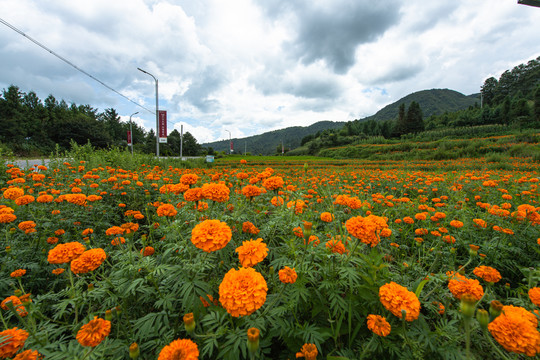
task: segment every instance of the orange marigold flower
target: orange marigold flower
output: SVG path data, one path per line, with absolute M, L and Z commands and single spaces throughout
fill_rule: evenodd
M 366 217 L 359 216 L 351 218 L 346 222 L 346 228 L 349 233 L 353 236 L 357 238 L 362 242 L 371 246 L 372 247 L 376 246 L 380 240 L 380 234 L 383 229 L 388 228 L 388 226 L 385 218 L 373 215 L 370 215 Z
M 160 205 L 157 209 L 157 215 L 161 217 L 164 216 L 170 217 L 174 217 L 177 213 L 177 211 L 174 206 L 175 205 L 169 204 L 162 204 L 164 205 Z
M 15 199 L 15 201 L 16 205 L 21 206 L 29 204 L 35 201 L 35 198 L 31 195 L 24 195 Z
M 58 237 L 48 237 L 46 241 L 47 241 L 47 243 L 52 245 L 56 244 L 59 240 Z
M 221 183 L 205 183 L 201 188 L 201 194 L 203 198 L 217 202 L 225 202 L 229 200 L 230 190 L 225 184 Z
M 139 224 L 130 222 L 126 223 L 125 223 L 120 226 L 121 228 L 125 229 L 125 233 L 128 234 L 135 232 L 139 229 Z
M 253 268 L 241 268 L 237 270 L 233 268 L 226 273 L 219 287 L 219 300 L 223 307 L 234 317 L 249 315 L 257 310 L 265 303 L 268 289 L 264 277 Z
M 242 223 L 242 231 L 246 233 L 251 233 L 249 234 L 257 235 L 260 231 L 254 224 L 248 221 Z
M 62 268 L 58 268 L 53 270 L 52 269 L 52 273 L 55 275 L 59 275 L 63 273 L 66 270 Z
M 255 240 L 244 241 L 242 246 L 237 247 L 235 251 L 238 253 L 239 259 L 242 267 L 251 267 L 264 260 L 268 254 L 268 246 L 264 243 L 262 238 L 259 238 Z
M 59 229 L 54 232 L 56 234 L 54 235 L 60 236 L 64 234 L 65 234 L 65 230 L 63 229 Z
M 271 204 L 276 207 L 280 206 L 284 204 L 284 199 L 278 196 L 274 196 L 271 200 Z
M 14 356 L 19 350 L 23 348 L 25 342 L 29 335 L 27 331 L 15 327 L 0 332 L 0 358 L 10 358 Z
M 143 257 L 148 256 L 150 256 L 154 254 L 155 250 L 154 248 L 150 246 L 146 246 L 143 250 L 142 248 L 140 252 Z
M 24 195 L 24 190 L 18 187 L 10 187 L 3 192 L 3 197 L 6 199 L 14 200 Z
M 91 228 L 87 228 L 83 230 L 82 233 L 83 236 L 87 236 L 87 235 L 95 233 L 93 232 L 95 231 Z
M 448 287 L 453 296 L 458 299 L 461 299 L 463 295 L 467 294 L 472 296 L 477 301 L 481 299 L 484 294 L 484 291 L 478 280 L 469 279 L 464 276 L 460 275 L 454 275 L 454 277 L 449 280 Z
M 287 266 L 286 266 L 278 272 L 279 278 L 282 283 L 288 283 L 292 284 L 296 282 L 297 278 L 297 273 L 295 272 L 295 268 L 292 268 L 292 269 Z
M 85 194 L 66 194 L 64 199 L 70 203 L 82 206 L 86 205 L 86 202 L 87 198 Z
M 487 224 L 484 220 L 480 219 L 473 219 L 474 225 L 475 227 L 486 228 L 487 226 Z
M 217 306 L 218 304 L 218 303 L 217 299 L 215 299 L 210 295 L 208 294 L 206 295 L 209 301 L 213 303 L 213 304 Z M 208 307 L 211 305 L 201 296 L 199 297 L 204 307 Z
M 523 308 L 510 305 L 508 306 L 503 306 L 502 313 L 498 316 L 488 325 L 488 329 L 497 342 L 508 351 L 533 357 L 540 352 L 540 333 L 537 328 L 537 320 L 535 315 Z
M 94 319 L 89 322 L 81 327 L 76 336 L 77 341 L 83 346 L 90 347 L 94 347 L 98 345 L 109 335 L 111 328 L 111 322 L 94 316 Z
M 262 189 L 254 185 L 246 185 L 246 186 L 242 188 L 242 194 L 248 198 L 250 198 L 250 199 L 256 196 L 260 196 L 262 193 Z
M 416 295 L 405 287 L 402 286 L 394 282 L 391 282 L 384 285 L 379 288 L 379 298 L 384 307 L 399 318 L 402 318 L 402 311 L 406 310 L 405 321 L 412 321 L 418 318 L 420 311 L 420 303 Z
M 296 358 L 306 357 L 304 358 L 307 360 L 316 360 L 318 353 L 318 351 L 316 345 L 311 343 L 305 343 L 302 347 L 300 351 L 301 352 L 296 353 Z
M 125 244 L 125 242 L 126 242 L 124 237 L 116 237 L 112 240 L 111 241 L 111 245 L 115 246 L 119 246 L 121 244 Z
M 457 220 L 453 220 L 450 222 L 450 226 L 451 226 L 455 228 L 460 228 L 464 226 L 463 222 Z
M 36 201 L 40 203 L 49 203 L 53 201 L 54 199 L 52 195 L 51 195 L 43 194 L 45 195 L 41 195 L 36 198 Z
M 25 231 L 29 229 L 35 228 L 36 227 L 36 223 L 33 221 L 24 221 L 18 224 L 18 228 L 23 231 Z
M 16 355 L 13 359 L 14 360 L 37 360 L 42 359 L 42 355 L 36 350 L 32 350 L 28 349 L 30 350 L 26 350 Z
M 125 231 L 125 229 L 121 227 L 117 226 L 112 226 L 106 230 L 106 235 L 120 235 L 124 233 Z
M 337 253 L 341 254 L 348 253 L 348 251 L 342 242 L 343 241 L 339 240 L 332 239 L 325 243 L 326 248 L 330 249 L 333 253 Z
M 8 306 L 7 305 L 10 301 L 16 310 L 17 309 L 22 305 L 21 299 L 20 301 L 19 297 L 13 295 L 4 299 L 0 304 L 0 308 L 1 308 L 4 310 L 9 310 Z
M 177 339 L 172 342 L 164 347 L 160 352 L 158 356 L 158 360 L 197 360 L 199 357 L 199 352 L 198 347 L 196 343 L 189 339 Z
M 13 278 L 21 277 L 26 274 L 27 270 L 25 269 L 18 269 L 14 271 L 9 275 Z
M 71 242 L 63 244 L 59 244 L 48 252 L 48 262 L 52 264 L 56 264 L 69 263 L 74 259 L 80 256 L 86 249 L 84 245 L 78 242 Z
M 34 350 L 28 349 L 16 355 L 13 359 L 14 360 L 40 360 L 44 357 L 36 350 Z
M 321 221 L 326 222 L 328 223 L 333 221 L 334 219 L 334 215 L 329 212 L 322 212 L 320 216 Z
M 487 266 L 482 266 L 484 265 L 476 267 L 473 271 L 474 275 L 478 276 L 476 277 L 482 278 L 485 282 L 495 283 L 501 280 L 501 275 L 499 271 L 494 268 Z
M 224 248 L 232 238 L 232 232 L 229 226 L 224 222 L 217 220 L 206 220 L 193 227 L 191 241 L 196 247 L 206 252 L 212 252 Z
M 277 176 L 273 176 L 265 179 L 262 184 L 266 189 L 272 191 L 272 190 L 276 190 L 283 187 L 284 186 L 284 182 L 282 177 Z
M 180 179 L 180 183 L 182 183 L 188 185 L 192 185 L 196 183 L 199 179 L 198 175 L 194 174 L 183 174 Z
M 536 287 L 529 289 L 528 294 L 530 299 L 533 304 L 539 307 L 540 307 L 540 287 Z
M 106 254 L 104 250 L 100 248 L 94 248 L 96 249 L 91 249 L 84 252 L 77 258 L 71 261 L 71 271 L 75 274 L 87 273 L 96 269 L 101 265 L 106 258 Z
M 201 188 L 191 188 L 184 192 L 184 200 L 187 201 L 198 201 L 202 199 L 203 199 L 202 193 L 201 192 Z
M 17 218 L 17 216 L 11 213 L 0 213 L 0 223 L 9 223 L 15 221 Z
M 386 318 L 379 315 L 375 315 L 371 314 L 367 316 L 367 325 L 369 330 L 378 335 L 381 336 L 385 337 L 390 334 L 391 330 L 391 326 L 386 319 Z

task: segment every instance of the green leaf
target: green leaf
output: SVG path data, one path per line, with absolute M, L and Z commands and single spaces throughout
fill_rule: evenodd
M 421 282 L 420 283 L 417 288 L 415 292 L 415 294 L 418 298 L 422 290 L 425 285 L 425 284 L 430 280 L 426 279 Z

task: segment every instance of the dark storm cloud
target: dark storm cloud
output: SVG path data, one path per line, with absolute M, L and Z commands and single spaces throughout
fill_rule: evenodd
M 322 60 L 326 61 L 327 66 L 337 73 L 343 74 L 354 64 L 356 47 L 361 44 L 375 41 L 388 29 L 398 22 L 400 18 L 400 2 L 394 0 L 381 2 L 365 1 L 352 1 L 345 0 L 337 2 L 328 2 L 329 6 L 311 1 L 296 1 L 291 5 L 282 5 L 275 1 L 265 2 L 259 1 L 260 5 L 264 7 L 267 15 L 276 19 L 288 19 L 296 34 L 293 40 L 285 43 L 283 48 L 286 52 L 306 65 Z
M 342 95 L 344 90 L 337 80 L 326 75 L 318 74 L 309 74 L 295 75 L 288 73 L 278 74 L 275 68 L 271 73 L 266 71 L 251 78 L 249 82 L 265 95 L 288 94 L 299 98 L 318 99 L 335 99 Z
M 224 72 L 217 67 L 208 67 L 198 76 L 194 77 L 191 84 L 189 85 L 189 89 L 182 95 L 183 99 L 186 100 L 201 111 L 206 112 L 212 112 L 218 110 L 221 104 L 216 100 L 210 98 L 211 94 L 220 89 L 221 87 L 227 80 Z
M 385 84 L 402 81 L 412 78 L 418 74 L 424 69 L 424 65 L 420 63 L 409 64 L 403 63 L 398 66 L 392 67 L 385 73 L 369 81 L 370 84 Z

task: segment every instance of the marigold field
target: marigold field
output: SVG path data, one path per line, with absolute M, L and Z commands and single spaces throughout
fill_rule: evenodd
M 201 163 L 188 169 L 163 160 L 149 164 L 108 160 L 100 156 L 21 169 L 9 164 L 0 166 L 0 301 L 0 359 L 311 359 L 498 359 L 539 358 L 540 244 L 539 163 L 514 157 L 502 170 L 480 158 L 445 161 L 374 161 L 290 160 L 281 158 L 229 157 L 212 164 Z

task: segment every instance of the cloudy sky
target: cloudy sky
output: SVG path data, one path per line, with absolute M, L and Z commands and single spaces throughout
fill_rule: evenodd
M 540 8 L 518 5 L 516 0 L 406 0 L 227 0 L 0 0 L 0 18 L 125 96 L 121 96 L 67 64 L 4 24 L 0 22 L 0 90 L 14 84 L 24 92 L 35 91 L 42 101 L 50 94 L 69 103 L 89 104 L 100 111 L 113 107 L 126 120 L 135 112 L 133 119 L 148 130 L 155 127 L 155 82 L 150 76 L 138 71 L 139 66 L 159 79 L 159 108 L 168 111 L 168 132 L 182 125 L 201 143 L 229 138 L 240 138 L 290 126 L 307 126 L 321 120 L 346 121 L 365 117 L 412 92 L 434 88 L 449 88 L 467 95 L 478 92 L 485 79 L 491 76 L 498 78 L 502 72 L 540 55 Z

